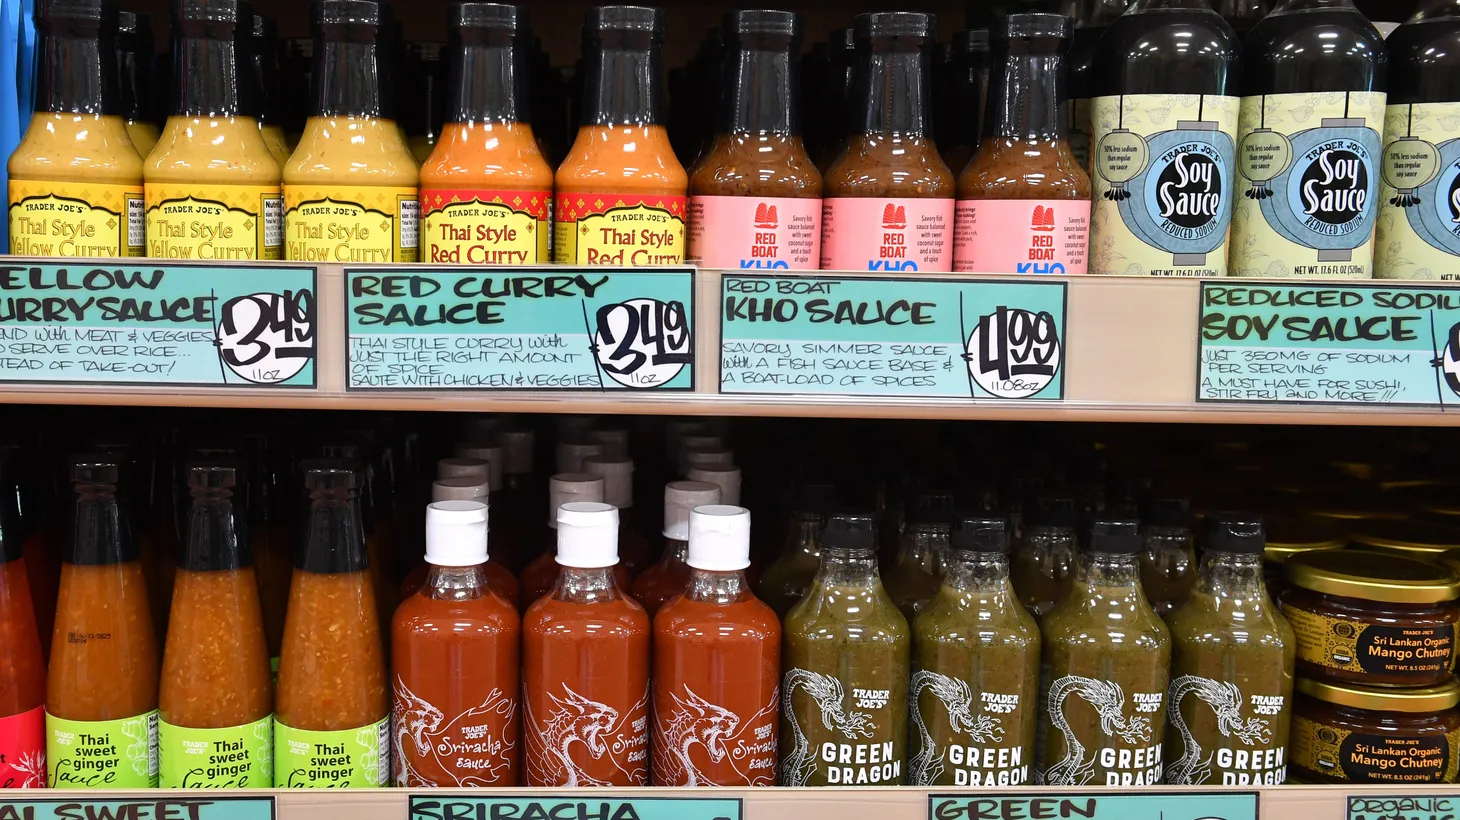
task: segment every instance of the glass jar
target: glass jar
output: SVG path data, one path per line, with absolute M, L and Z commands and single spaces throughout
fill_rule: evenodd
M 1457 775 L 1457 746 L 1460 741 L 1460 684 L 1451 679 L 1438 686 L 1415 689 L 1383 689 L 1298 678 L 1291 727 L 1289 770 L 1291 781 L 1319 783 L 1454 783 Z

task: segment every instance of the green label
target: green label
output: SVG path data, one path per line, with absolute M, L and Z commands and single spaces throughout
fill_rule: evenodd
M 563 794 L 531 797 L 488 798 L 461 796 L 450 797 L 413 795 L 409 798 L 408 820 L 454 820 L 458 818 L 499 818 L 503 820 L 538 818 L 594 817 L 603 820 L 742 820 L 742 801 L 738 798 L 648 798 L 616 799 L 595 797 L 585 816 L 585 797 Z
M 389 785 L 389 717 L 374 724 L 356 729 L 328 731 L 311 731 L 291 728 L 275 719 L 274 725 L 274 747 L 275 753 L 274 786 L 278 788 L 374 788 Z
M 71 797 L 0 801 L 0 820 L 274 820 L 274 797 L 210 797 L 206 799 L 188 799 L 167 797 L 160 794 L 149 799 L 123 800 L 79 800 Z
M 1159 794 L 1084 794 L 1074 793 L 1040 794 L 1036 788 L 1019 795 L 933 794 L 929 796 L 929 820 L 1000 820 L 1004 818 L 1043 818 L 1065 820 L 1258 820 L 1258 794 L 1254 792 L 1179 792 Z
M 109 789 L 152 788 L 158 786 L 158 712 L 154 710 L 131 718 L 108 721 L 73 721 L 46 714 L 48 780 L 51 788 L 104 788 Z
M 1449 280 L 1460 278 L 1456 263 L 1460 253 L 1460 142 L 1460 102 L 1389 105 L 1385 113 L 1385 144 L 1382 157 L 1379 211 L 1375 247 L 1375 276 L 1379 278 Z
M 267 788 L 272 785 L 273 721 L 272 716 L 250 723 L 232 727 L 208 729 L 192 729 L 159 722 L 158 741 L 161 772 L 160 785 L 164 788 Z

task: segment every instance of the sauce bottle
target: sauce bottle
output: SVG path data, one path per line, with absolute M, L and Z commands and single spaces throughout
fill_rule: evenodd
M 1042 620 L 1043 651 L 1038 736 L 1041 755 L 1036 767 L 1034 783 L 1055 786 L 1104 785 L 1151 785 L 1161 782 L 1166 693 L 1171 653 L 1171 636 L 1140 590 L 1138 553 L 1143 549 L 1137 522 L 1125 519 L 1096 519 L 1072 592 Z
M 1373 272 L 1377 278 L 1406 279 L 1456 279 L 1460 240 L 1453 231 L 1460 201 L 1457 168 L 1460 158 L 1460 78 L 1460 5 L 1452 0 L 1431 0 L 1420 5 L 1415 15 L 1384 38 L 1389 62 L 1389 76 Z
M 1242 513 L 1212 513 L 1207 516 L 1205 545 L 1198 585 L 1184 605 L 1169 617 L 1172 645 L 1164 783 L 1175 785 L 1277 785 L 1285 781 L 1296 644 L 1293 630 L 1273 604 L 1263 580 L 1262 562 L 1265 540 L 1261 519 Z
M 524 608 L 551 592 L 560 574 L 560 567 L 556 560 L 556 545 L 558 524 L 557 511 L 561 505 L 571 502 L 602 502 L 604 495 L 604 479 L 600 476 L 583 473 L 560 473 L 549 478 L 549 514 L 547 540 L 544 551 L 525 567 L 519 577 L 522 604 Z M 632 581 L 616 562 L 614 570 L 621 587 L 627 588 Z
M 654 550 L 649 541 L 634 524 L 631 512 L 634 502 L 633 474 L 635 464 L 630 458 L 595 455 L 583 459 L 582 467 L 583 473 L 600 476 L 603 480 L 603 501 L 620 510 L 620 531 L 618 541 L 619 562 L 616 567 L 626 579 L 631 579 L 654 560 Z M 624 585 L 626 592 L 631 584 L 626 580 Z
M 828 69 L 818 100 L 823 109 L 820 114 L 827 137 L 815 153 L 816 166 L 824 174 L 845 150 L 852 128 L 854 100 L 856 96 L 857 63 L 855 29 L 848 27 L 832 31 L 828 40 Z
M 276 23 L 273 19 L 254 14 L 248 58 L 253 71 L 254 85 L 261 97 L 255 104 L 260 132 L 269 151 L 281 168 L 287 161 L 291 153 L 283 127 L 283 97 L 280 86 L 278 58 L 278 40 Z
M 117 15 L 114 0 L 59 0 L 42 4 L 37 15 L 38 47 L 34 110 L 25 134 L 8 160 L 10 253 L 54 257 L 141 257 L 146 253 L 142 161 L 127 131 L 120 106 L 114 49 Z
M 821 177 L 806 151 L 801 138 L 799 86 L 798 81 L 801 26 L 799 15 L 782 11 L 756 10 L 729 12 L 723 28 L 730 40 L 721 107 L 720 129 L 690 172 L 689 260 L 707 267 L 735 269 L 748 268 L 817 269 L 820 257 Z
M 1084 168 L 1089 169 L 1092 125 L 1090 103 L 1093 95 L 1095 51 L 1108 26 L 1126 10 L 1131 0 L 1096 0 L 1087 8 L 1082 8 L 1072 35 L 1067 60 L 1069 100 L 1065 107 L 1068 117 L 1067 139 L 1078 163 Z
M 942 147 L 942 156 L 953 174 L 959 176 L 979 145 L 982 120 L 989 115 L 987 96 L 990 76 L 989 53 L 989 29 L 976 29 L 955 32 L 949 66 L 948 99 L 945 115 L 951 121 L 948 126 L 949 140 Z
M 381 81 L 383 60 L 377 40 L 384 21 L 381 3 L 376 0 L 317 0 L 310 5 L 315 34 L 313 78 L 314 104 L 297 147 L 283 167 L 286 242 L 285 258 L 296 261 L 361 262 L 416 262 L 418 254 L 418 168 L 394 121 L 388 118 L 386 94 Z
M 64 555 L 46 690 L 46 763 L 50 788 L 150 788 L 158 785 L 158 650 L 138 548 L 117 501 L 119 461 L 111 456 L 85 455 L 76 457 L 69 474 L 76 492 L 71 538 Z
M 407 136 L 407 143 L 413 155 L 419 163 L 425 163 L 439 141 L 445 112 L 445 100 L 446 71 L 442 61 L 445 44 L 431 41 L 405 43 L 402 87 L 406 89 L 401 125 Z
M 1381 35 L 1349 0 L 1279 0 L 1272 12 L 1253 27 L 1243 39 L 1242 94 L 1236 165 L 1243 191 L 1233 214 L 1229 265 L 1233 276 L 1258 277 L 1318 276 L 1372 278 L 1374 224 L 1379 209 L 1378 188 L 1386 99 L 1387 52 Z
M 776 614 L 752 594 L 744 573 L 750 564 L 750 512 L 741 507 L 714 505 L 697 506 L 688 513 L 688 552 L 689 582 L 683 594 L 667 602 L 654 618 L 654 691 L 653 782 L 659 786 L 705 786 L 738 787 L 775 785 L 781 630 Z
M 1154 498 L 1142 512 L 1142 534 L 1145 547 L 1140 557 L 1142 589 L 1155 612 L 1165 619 L 1185 602 L 1196 581 L 1196 556 L 1192 535 L 1190 502 L 1183 498 Z
M 1009 538 L 1005 520 L 960 515 L 953 526 L 951 557 L 938 592 L 913 621 L 913 673 L 910 684 L 915 753 L 909 764 L 909 784 L 921 786 L 1008 786 L 1028 784 L 1035 751 L 1041 634 L 1034 619 L 1017 600 L 1009 577 Z
M 783 618 L 810 590 L 821 560 L 820 538 L 824 515 L 817 509 L 807 507 L 793 511 L 783 551 L 761 573 L 756 586 L 757 595 Z
M 634 598 L 653 616 L 668 601 L 686 591 L 692 573 L 687 561 L 692 510 L 703 506 L 718 505 L 722 499 L 717 485 L 688 481 L 675 481 L 664 485 L 664 550 L 661 558 L 636 578 L 632 588 Z
M 120 100 L 127 131 L 140 156 L 145 159 L 158 140 L 160 133 L 157 125 L 152 118 L 149 104 L 154 93 L 153 83 L 164 79 L 154 76 L 153 68 L 155 43 L 149 15 L 119 10 L 116 40 Z
M 998 19 L 991 37 L 991 70 L 983 139 L 958 178 L 953 270 L 1010 273 L 1084 273 L 1090 216 L 1090 182 L 1065 140 L 1060 107 L 1065 103 L 1063 54 L 1069 40 L 1069 19 L 1057 14 L 1012 14 Z
M 1136 0 L 1128 11 L 1112 22 L 1097 47 L 1091 75 L 1092 167 L 1094 202 L 1090 243 L 1090 272 L 1101 274 L 1183 276 L 1225 276 L 1227 268 L 1227 236 L 1235 195 L 1234 166 L 1241 50 L 1234 31 L 1204 0 Z
M 830 270 L 947 272 L 951 270 L 955 179 L 939 155 L 930 135 L 930 49 L 934 39 L 934 18 L 928 14 L 909 12 L 860 14 L 856 19 L 857 63 L 855 109 L 860 113 L 843 152 L 825 173 L 821 269 Z
M 488 477 L 485 483 L 488 494 L 481 502 L 504 512 L 512 503 L 506 496 L 507 483 L 505 470 L 506 456 L 504 447 L 499 444 L 478 441 L 459 443 L 455 451 L 459 457 L 480 459 L 487 464 Z M 520 540 L 513 537 L 509 530 L 494 526 L 493 553 L 489 561 L 494 567 L 494 574 L 500 573 L 511 577 L 510 567 L 519 562 Z M 449 500 L 443 498 L 433 500 Z
M 498 595 L 486 573 L 488 550 L 488 508 L 480 502 L 455 500 L 433 502 L 426 511 L 426 559 L 431 568 L 423 587 L 401 603 L 395 614 L 392 632 L 394 747 L 394 783 L 407 787 L 515 786 L 519 784 L 519 618 L 515 602 Z
M 462 2 L 451 5 L 446 125 L 421 170 L 424 261 L 453 264 L 545 264 L 550 262 L 550 207 L 554 173 L 541 154 L 528 118 L 529 97 L 526 43 L 531 39 L 525 11 L 516 6 L 478 2 Z
M 1077 556 L 1076 530 L 1078 514 L 1073 498 L 1045 496 L 1025 505 L 1023 513 L 1023 539 L 1014 554 L 1012 576 L 1014 587 L 1022 605 L 1037 618 L 1041 618 L 1067 597 L 1073 585 Z
M 185 547 L 176 574 L 159 691 L 159 737 L 160 785 L 165 788 L 268 788 L 273 782 L 272 674 L 252 553 L 235 514 L 233 498 L 237 477 L 235 467 L 219 464 L 190 466 L 186 477 L 192 501 Z
M 436 480 L 432 485 L 431 503 L 448 502 L 475 502 L 490 506 L 487 485 L 473 478 L 449 478 Z M 502 565 L 488 558 L 481 569 L 485 582 L 494 593 L 515 606 L 519 606 L 519 585 L 515 576 Z M 423 561 L 412 568 L 401 584 L 401 597 L 402 601 L 417 593 L 425 585 L 431 565 L 429 561 Z
M 687 471 L 686 476 L 689 481 L 714 485 L 720 489 L 719 503 L 730 506 L 738 506 L 741 500 L 742 472 L 740 468 L 732 465 L 706 465 L 698 467 L 693 467 Z
M 296 555 L 278 674 L 275 711 L 275 788 L 357 788 L 389 785 L 390 713 L 383 648 L 357 493 L 362 480 L 356 463 L 340 459 L 311 459 L 304 462 L 305 484 L 310 497 L 305 545 Z
M 23 548 L 23 529 L 16 500 L 18 496 L 15 485 L 10 484 L 0 502 L 0 645 L 6 648 L 0 655 L 0 788 L 44 788 L 47 783 L 45 714 L 46 668 Z
M 627 266 L 678 264 L 684 261 L 687 175 L 673 152 L 663 121 L 662 52 L 666 22 L 664 10 L 634 6 L 607 6 L 589 8 L 583 34 L 585 70 L 582 123 L 575 141 L 556 173 L 554 256 L 558 263 Z
M 822 560 L 810 590 L 784 618 L 780 784 L 787 786 L 902 785 L 906 772 L 909 663 L 910 642 L 907 622 L 882 587 L 877 571 L 875 524 L 872 514 L 843 513 L 830 516 L 821 537 Z
M 650 620 L 642 608 L 623 593 L 611 568 L 617 563 L 618 512 L 610 504 L 577 501 L 563 504 L 557 511 L 558 546 L 556 560 L 563 568 L 550 594 L 530 605 L 523 619 L 523 670 L 526 786 L 647 786 Z
M 883 582 L 888 594 L 911 625 L 916 614 L 928 605 L 942 585 L 943 564 L 948 556 L 951 520 L 947 510 L 919 505 L 908 514 L 894 564 L 884 573 Z
M 282 258 L 283 212 L 279 166 L 265 142 L 254 114 L 258 101 L 250 99 L 255 88 L 249 80 L 246 45 L 251 38 L 252 18 L 247 0 L 173 0 L 175 77 L 173 108 L 162 135 L 144 163 L 149 255 L 155 258 L 216 261 L 270 260 Z

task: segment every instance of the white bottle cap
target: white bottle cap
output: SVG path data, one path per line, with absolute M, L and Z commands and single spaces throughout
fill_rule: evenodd
M 473 478 L 467 477 L 440 479 L 432 484 L 432 502 L 459 501 L 477 501 L 481 503 L 488 503 L 489 493 L 489 485 Z
M 603 455 L 619 457 L 624 457 L 628 456 L 629 433 L 627 429 L 619 428 L 598 428 L 588 431 L 588 439 L 602 444 L 604 448 Z
M 488 558 L 488 506 L 480 502 L 456 500 L 436 502 L 429 505 L 426 512 L 426 562 L 440 566 L 475 566 L 486 562 Z
M 549 528 L 557 529 L 558 509 L 561 505 L 572 502 L 602 502 L 604 482 L 600 476 L 582 473 L 560 473 L 549 478 Z
M 666 484 L 664 496 L 664 526 L 663 535 L 670 540 L 687 541 L 690 534 L 690 511 L 697 507 L 718 504 L 722 498 L 720 488 L 715 484 L 693 481 L 676 481 Z
M 505 486 L 504 472 L 505 462 L 505 455 L 504 450 L 500 445 L 484 442 L 464 442 L 456 445 L 455 456 L 480 459 L 488 464 L 489 476 L 489 487 L 501 488 Z
M 693 481 L 704 482 L 715 484 L 720 487 L 721 491 L 720 503 L 726 505 L 739 505 L 741 496 L 742 474 L 740 467 L 719 465 L 708 465 L 701 467 L 691 468 L 687 473 L 687 478 Z
M 703 448 L 687 448 L 682 452 L 681 467 L 681 474 L 687 476 L 691 469 L 708 466 L 734 466 L 734 456 L 733 451 L 722 448 L 707 449 Z
M 690 514 L 687 556 L 686 562 L 691 568 L 714 571 L 734 571 L 749 568 L 751 515 L 748 510 L 738 506 L 720 505 L 708 505 L 695 508 Z
M 589 457 L 603 454 L 603 444 L 596 442 L 574 441 L 560 441 L 556 447 L 556 467 L 558 473 L 571 472 L 582 472 L 583 460 Z
M 512 475 L 529 475 L 533 472 L 535 464 L 535 431 L 524 428 L 509 428 L 498 431 L 498 439 L 501 443 L 504 451 L 504 473 Z
M 582 466 L 583 472 L 601 476 L 604 482 L 603 501 L 619 509 L 626 509 L 633 506 L 633 480 L 634 464 L 633 460 L 625 457 L 615 457 L 604 455 L 597 455 L 584 459 Z
M 438 460 L 437 479 L 464 477 L 477 479 L 482 483 L 490 483 L 490 469 L 488 463 L 478 458 L 452 457 Z
M 586 568 L 610 567 L 618 563 L 618 542 L 619 512 L 610 504 L 578 501 L 564 504 L 557 510 L 557 528 L 558 534 L 556 558 L 557 563 L 564 566 Z

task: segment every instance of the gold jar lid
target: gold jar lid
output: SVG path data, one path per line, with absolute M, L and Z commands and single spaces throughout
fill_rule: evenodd
M 1433 558 L 1449 550 L 1460 548 L 1460 529 L 1445 525 L 1426 521 L 1406 519 L 1402 520 L 1369 520 L 1356 523 L 1350 534 L 1350 539 L 1354 544 L 1368 548 L 1392 552 L 1399 552 L 1426 558 Z
M 1356 549 L 1334 549 L 1308 552 L 1293 556 L 1285 564 L 1289 581 L 1294 585 L 1320 593 L 1372 601 L 1408 604 L 1423 604 L 1450 601 L 1460 597 L 1460 581 L 1449 569 L 1430 562 L 1399 554 Z
M 1317 550 L 1343 548 L 1347 543 L 1338 529 L 1329 522 L 1307 516 L 1278 516 L 1266 516 L 1265 525 L 1267 538 L 1264 554 L 1265 561 L 1282 564 L 1294 555 Z
M 1340 706 L 1367 710 L 1412 713 L 1428 713 L 1445 711 L 1460 704 L 1460 684 L 1453 678 L 1437 686 L 1414 688 L 1365 687 L 1353 684 L 1329 682 L 1300 677 L 1294 683 L 1297 692 Z

